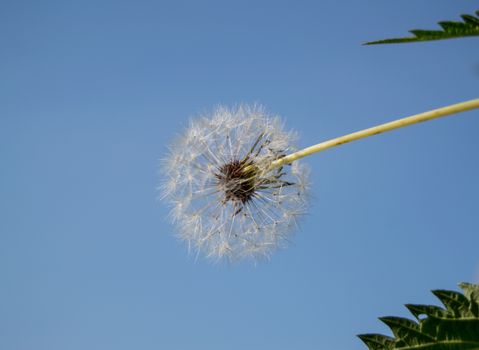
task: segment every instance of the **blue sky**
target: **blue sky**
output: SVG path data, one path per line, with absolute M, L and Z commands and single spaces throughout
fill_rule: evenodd
M 276 252 L 268 263 L 225 265 L 188 257 L 185 247 L 174 238 L 165 205 L 157 200 L 158 160 L 166 153 L 166 146 L 194 114 L 211 110 L 218 104 L 261 103 L 271 112 L 283 116 L 287 128 L 299 131 L 300 147 L 414 113 L 477 97 L 479 78 L 479 51 L 476 38 L 405 45 L 367 47 L 359 45 L 365 41 L 405 35 L 410 28 L 435 28 L 436 21 L 459 19 L 460 13 L 472 13 L 478 6 L 470 1 L 435 0 L 390 1 L 102 1 L 17 1 L 0 2 L 0 162 L 0 348 L 18 350 L 175 349 L 366 349 L 354 335 L 367 332 L 388 332 L 376 317 L 387 315 L 407 315 L 403 303 L 437 303 L 429 291 L 436 288 L 455 289 L 459 281 L 479 282 L 478 226 L 479 168 L 478 111 L 423 124 L 343 146 L 306 159 L 312 170 L 312 204 L 290 248 Z

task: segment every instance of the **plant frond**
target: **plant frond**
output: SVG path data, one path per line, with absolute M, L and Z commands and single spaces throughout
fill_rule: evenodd
M 417 29 L 409 31 L 414 35 L 410 37 L 394 38 L 368 42 L 363 45 L 387 44 L 426 41 L 459 38 L 471 36 L 479 36 L 479 10 L 474 13 L 477 16 L 465 14 L 461 15 L 462 21 L 443 21 L 438 23 L 442 30 L 419 30 Z
M 394 337 L 376 334 L 362 334 L 357 336 L 372 350 L 479 350 L 479 285 L 460 283 L 460 287 L 464 293 L 442 290 L 431 291 L 443 304 L 445 308 L 429 305 L 407 304 L 406 306 L 416 319 L 414 321 L 406 318 L 396 317 L 383 317 L 379 319 L 390 328 Z

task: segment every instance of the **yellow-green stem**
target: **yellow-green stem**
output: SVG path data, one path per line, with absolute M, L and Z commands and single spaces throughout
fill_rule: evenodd
M 403 118 L 397 120 L 359 131 L 329 140 L 306 148 L 281 158 L 271 163 L 270 169 L 274 169 L 286 164 L 289 164 L 299 159 L 324 150 L 350 142 L 389 131 L 422 122 L 474 109 L 479 108 L 479 99 L 474 99 L 422 113 Z

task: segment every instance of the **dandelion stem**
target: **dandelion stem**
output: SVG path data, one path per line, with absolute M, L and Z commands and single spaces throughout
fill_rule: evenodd
M 291 154 L 274 161 L 271 164 L 270 169 L 278 168 L 286 164 L 289 164 L 299 159 L 327 149 L 353 141 L 376 135 L 382 133 L 411 125 L 462 112 L 474 109 L 479 108 L 479 98 L 455 104 L 429 111 L 403 118 L 359 131 L 322 142 Z

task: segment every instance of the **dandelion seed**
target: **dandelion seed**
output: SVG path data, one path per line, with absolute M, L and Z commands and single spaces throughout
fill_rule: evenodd
M 171 216 L 178 229 L 178 236 L 198 253 L 217 259 L 226 257 L 232 260 L 268 257 L 273 250 L 286 245 L 289 236 L 297 224 L 297 217 L 304 213 L 307 203 L 307 171 L 299 162 L 270 169 L 270 164 L 293 151 L 294 133 L 284 131 L 279 118 L 268 116 L 260 106 L 242 106 L 235 109 L 221 107 L 215 110 L 211 116 L 204 116 L 192 121 L 182 136 L 172 145 L 170 153 L 162 167 L 165 178 L 162 187 L 163 196 L 172 207 Z

